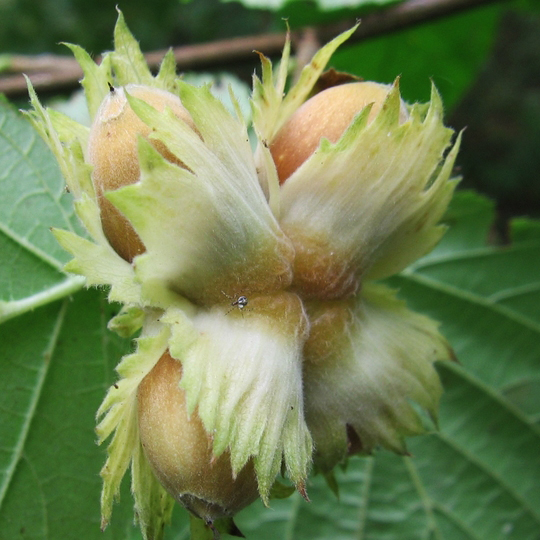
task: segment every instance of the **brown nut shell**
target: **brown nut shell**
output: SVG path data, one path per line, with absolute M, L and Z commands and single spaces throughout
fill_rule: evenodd
M 146 456 L 156 476 L 168 493 L 195 515 L 210 523 L 218 519 L 232 516 L 258 498 L 258 489 L 256 475 L 251 461 L 233 478 L 229 453 L 225 452 L 216 459 L 212 453 L 212 439 L 205 430 L 196 412 L 188 416 L 184 391 L 178 385 L 182 372 L 181 363 L 170 356 L 167 351 L 140 384 L 138 390 L 138 410 L 140 437 Z
M 104 196 L 104 192 L 118 189 L 124 186 L 132 184 L 139 180 L 140 172 L 137 149 L 138 136 L 148 137 L 152 129 L 141 121 L 130 107 L 126 97 L 126 93 L 146 102 L 159 111 L 169 108 L 176 115 L 197 131 L 191 116 L 178 97 L 166 91 L 147 86 L 131 84 L 125 87 L 111 90 L 110 94 L 104 99 L 97 113 L 90 132 L 87 153 L 89 163 L 93 166 L 92 177 L 101 211 L 102 226 L 106 236 L 112 246 L 120 256 L 129 261 L 145 251 L 143 243 L 127 219 Z M 160 141 L 152 140 L 154 146 L 168 161 L 184 166 Z
M 335 86 L 327 89 L 315 95 L 298 108 L 276 135 L 271 144 L 270 149 L 277 169 L 280 185 L 290 176 L 314 153 L 323 137 L 335 143 L 341 136 L 355 117 L 363 108 L 373 103 L 368 119 L 368 123 L 372 121 L 380 110 L 392 86 L 366 81 L 362 81 Z M 403 103 L 399 121 L 404 122 L 407 118 L 407 112 Z

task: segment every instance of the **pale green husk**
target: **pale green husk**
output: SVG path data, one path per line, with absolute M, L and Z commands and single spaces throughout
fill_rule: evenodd
M 108 458 L 101 472 L 104 484 L 101 499 L 102 521 L 102 530 L 106 527 L 110 519 L 113 502 L 119 495 L 121 481 L 131 462 L 132 468 L 132 486 L 134 494 L 136 511 L 145 539 L 160 538 L 163 523 L 169 520 L 172 509 L 172 498 L 166 494 L 151 472 L 150 467 L 140 448 L 137 417 L 137 387 L 143 379 L 167 349 L 170 334 L 167 327 L 159 324 L 155 316 L 146 321 L 144 335 L 137 340 L 137 351 L 123 358 L 116 369 L 121 378 L 109 390 L 97 413 L 97 417 L 102 418 L 96 429 L 99 444 L 115 433 L 108 448 Z
M 323 139 L 318 149 L 284 184 L 281 191 L 281 226 L 296 247 L 308 242 L 319 247 L 322 256 L 329 251 L 360 280 L 385 278 L 402 270 L 409 264 L 432 249 L 446 230 L 439 222 L 451 198 L 456 182 L 449 180 L 459 145 L 459 138 L 445 157 L 453 132 L 442 124 L 442 104 L 436 89 L 432 87 L 432 99 L 426 113 L 421 106 L 412 107 L 408 121 L 399 124 L 400 100 L 399 89 L 396 82 L 375 120 L 368 125 L 368 107 L 359 115 L 337 143 L 333 144 Z
M 395 292 L 382 285 L 366 284 L 362 295 L 349 300 L 311 303 L 309 310 L 313 328 L 306 351 L 304 371 L 306 418 L 316 449 L 315 463 L 324 471 L 329 471 L 347 456 L 347 427 L 352 427 L 359 438 L 362 452 L 369 455 L 378 445 L 401 454 L 406 452 L 405 437 L 424 433 L 426 426 L 417 410 L 422 410 L 435 423 L 442 389 L 438 375 L 434 367 L 435 361 L 452 360 L 453 354 L 447 342 L 440 334 L 434 321 L 407 309 L 405 303 L 395 298 Z M 331 348 L 325 342 L 328 334 L 332 336 Z M 328 317 L 332 310 L 338 317 Z
M 339 35 L 323 47 L 315 54 L 310 63 L 304 67 L 296 84 L 284 95 L 290 51 L 290 44 L 288 38 L 284 50 L 279 70 L 274 74 L 270 60 L 260 54 L 262 66 L 262 80 L 254 75 L 252 111 L 254 126 L 261 140 L 270 142 L 286 121 L 295 111 L 306 100 L 334 52 L 355 32 L 357 25 Z
M 186 392 L 188 410 L 192 413 L 196 409 L 208 432 L 213 434 L 213 452 L 218 457 L 225 449 L 230 449 L 233 474 L 239 472 L 253 455 L 261 495 L 266 502 L 274 480 L 280 469 L 283 456 L 291 480 L 302 490 L 311 460 L 311 438 L 304 420 L 302 388 L 302 347 L 306 338 L 307 320 L 300 300 L 296 295 L 284 294 L 277 305 L 269 312 L 261 306 L 271 305 L 274 299 L 259 297 L 251 302 L 256 304 L 246 313 L 231 313 L 228 306 L 216 307 L 211 311 L 200 312 L 192 320 L 198 334 L 187 335 L 183 315 L 176 310 L 168 311 L 161 320 L 171 324 L 170 350 L 172 355 L 181 360 L 183 368 L 181 386 Z
M 180 93 L 183 103 L 191 112 L 202 137 L 171 113 L 160 113 L 142 101 L 130 98 L 130 105 L 140 117 L 155 130 L 155 138 L 163 142 L 188 168 L 183 168 L 168 162 L 147 142 L 141 139 L 139 148 L 141 181 L 113 192 L 108 197 L 130 220 L 146 247 L 146 253 L 137 258 L 135 272 L 143 288 L 143 295 L 152 303 L 160 306 L 164 288 L 174 290 L 199 304 L 208 305 L 222 300 L 222 291 L 232 295 L 240 286 L 245 294 L 278 290 L 288 286 L 291 280 L 292 247 L 280 229 L 269 208 L 259 184 L 245 125 L 238 118 L 234 118 L 206 87 L 196 88 L 182 83 Z
M 279 69 L 274 74 L 270 60 L 261 54 L 262 74 L 262 80 L 254 74 L 253 81 L 253 94 L 251 104 L 254 130 L 257 134 L 259 142 L 256 154 L 259 178 L 273 212 L 279 219 L 280 213 L 280 192 L 278 178 L 269 148 L 269 143 L 287 120 L 302 103 L 306 100 L 331 57 L 338 47 L 352 35 L 358 26 L 358 24 L 349 30 L 340 34 L 317 52 L 309 64 L 304 67 L 296 84 L 285 94 L 284 92 L 287 78 L 290 53 L 290 41 L 287 37 Z

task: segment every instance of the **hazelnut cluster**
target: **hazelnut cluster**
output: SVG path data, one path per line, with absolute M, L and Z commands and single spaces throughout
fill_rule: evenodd
M 135 510 L 145 538 L 160 538 L 174 499 L 212 527 L 218 520 L 227 520 L 259 497 L 267 504 L 280 471 L 307 499 L 307 478 L 313 467 L 327 476 L 352 453 L 369 454 L 380 446 L 404 454 L 406 437 L 425 431 L 421 411 L 436 419 L 441 387 L 433 362 L 452 359 L 452 351 L 432 320 L 409 310 L 381 280 L 401 270 L 432 249 L 445 231 L 440 222 L 457 182 L 450 177 L 459 142 L 442 122 L 442 106 L 435 88 L 429 104 L 408 106 L 400 97 L 398 83 L 348 82 L 310 95 L 332 53 L 352 32 L 345 32 L 320 50 L 289 92 L 285 93 L 290 46 L 286 45 L 278 71 L 262 55 L 262 78 L 255 76 L 251 101 L 252 125 L 248 127 L 237 104 L 231 113 L 213 94 L 209 86 L 195 87 L 177 78 L 172 56 L 166 56 L 156 77 L 151 74 L 121 15 L 115 31 L 116 49 L 96 65 L 80 47 L 71 46 L 85 73 L 83 83 L 93 124 L 88 128 L 41 106 L 31 87 L 33 122 L 56 155 L 88 237 L 57 229 L 56 238 L 74 257 L 65 270 L 86 276 L 88 286 L 109 286 L 109 299 L 125 305 L 109 326 L 123 335 L 137 335 L 135 351 L 122 359 L 117 368 L 119 379 L 109 390 L 98 412 L 98 441 L 112 437 L 103 471 L 102 526 L 107 526 L 122 477 L 131 465 Z

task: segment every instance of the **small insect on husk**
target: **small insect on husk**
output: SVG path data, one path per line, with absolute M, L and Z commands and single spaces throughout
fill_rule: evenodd
M 230 313 L 230 312 L 236 308 L 237 308 L 241 311 L 245 310 L 244 309 L 248 304 L 248 299 L 245 295 L 241 295 L 236 297 L 232 297 L 227 294 L 223 291 L 222 292 L 228 299 L 233 301 L 230 304 L 232 307 L 228 310 L 226 314 Z

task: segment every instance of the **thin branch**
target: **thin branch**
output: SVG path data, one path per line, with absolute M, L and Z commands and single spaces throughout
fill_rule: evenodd
M 216 69 L 233 63 L 251 61 L 256 63 L 255 49 L 270 57 L 280 54 L 285 42 L 286 33 L 239 37 L 203 44 L 189 45 L 172 48 L 179 71 L 185 70 Z M 360 27 L 347 43 L 354 43 L 491 3 L 502 0 L 406 0 L 382 10 L 369 14 L 362 18 Z M 7 56 L 8 67 L 0 78 L 0 91 L 11 97 L 26 95 L 26 84 L 22 74 L 26 72 L 37 91 L 50 91 L 74 87 L 83 76 L 81 69 L 73 58 L 58 55 L 47 54 L 36 56 L 14 55 Z M 339 23 L 294 31 L 291 35 L 293 48 L 302 42 L 306 32 L 310 32 L 310 39 L 323 43 L 328 41 L 340 32 L 352 26 L 356 21 L 347 20 Z M 151 68 L 157 69 L 167 50 L 146 53 L 146 59 Z

